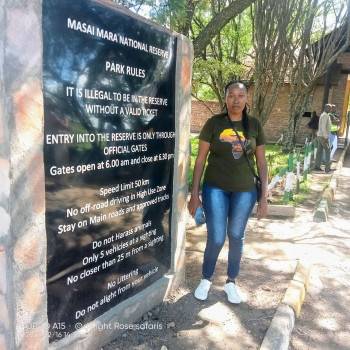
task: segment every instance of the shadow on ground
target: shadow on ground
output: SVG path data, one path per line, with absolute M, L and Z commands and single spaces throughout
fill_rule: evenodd
M 350 202 L 349 198 L 350 188 L 350 158 L 348 152 L 338 180 L 339 185 L 336 192 L 335 201 L 330 209 L 329 222 L 320 224 L 320 232 L 322 243 L 318 243 L 318 248 L 324 250 L 322 257 L 314 267 L 309 290 L 300 317 L 297 321 L 292 336 L 290 350 L 318 349 L 323 350 L 335 349 L 340 350 L 349 349 L 350 339 L 350 315 L 349 311 L 350 297 L 349 289 L 350 285 L 350 225 L 349 221 L 350 215 Z
M 240 276 L 238 284 L 248 298 L 247 302 L 239 305 L 232 305 L 226 301 L 226 296 L 222 288 L 226 278 L 226 263 L 227 245 L 225 245 L 218 261 L 212 287 L 207 301 L 202 302 L 195 299 L 192 294 L 201 276 L 201 266 L 203 254 L 199 249 L 188 249 L 186 256 L 186 279 L 184 287 L 176 291 L 159 307 L 152 310 L 135 324 L 141 324 L 145 322 L 161 324 L 162 329 L 140 331 L 129 330 L 103 349 L 109 350 L 124 349 L 142 350 L 161 349 L 162 345 L 172 350 L 195 349 L 215 349 L 219 350 L 232 349 L 258 349 L 260 345 L 290 278 L 294 267 L 288 262 L 279 262 L 278 265 L 270 262 L 257 261 L 250 259 L 243 259 Z

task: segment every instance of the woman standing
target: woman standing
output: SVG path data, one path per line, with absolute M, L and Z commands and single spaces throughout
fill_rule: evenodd
M 227 280 L 224 289 L 230 303 L 240 303 L 243 299 L 235 283 L 239 271 L 246 225 L 257 198 L 257 192 L 251 165 L 256 160 L 257 167 L 262 184 L 262 190 L 257 210 L 258 219 L 267 215 L 267 169 L 264 144 L 265 140 L 263 130 L 258 120 L 247 114 L 247 90 L 244 84 L 240 82 L 230 82 L 225 88 L 225 97 L 227 112 L 210 118 L 205 124 L 199 136 L 199 149 L 194 168 L 192 193 L 188 206 L 190 214 L 194 216 L 196 209 L 202 205 L 199 195 L 200 182 L 206 160 L 209 153 L 202 192 L 203 208 L 206 216 L 207 234 L 207 240 L 202 269 L 202 278 L 194 294 L 197 299 L 206 301 L 217 259 L 228 234 L 229 241 Z

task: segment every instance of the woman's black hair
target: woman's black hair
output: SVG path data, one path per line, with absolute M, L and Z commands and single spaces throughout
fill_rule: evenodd
M 248 104 L 246 104 L 242 112 L 242 119 L 243 133 L 246 138 L 248 137 L 249 131 L 249 117 L 248 112 L 249 114 L 249 108 Z M 244 87 L 247 93 L 248 93 L 248 89 L 247 85 L 243 82 L 238 80 L 235 80 L 231 81 L 226 84 L 224 89 L 225 97 L 226 98 L 227 91 L 233 86 L 240 88 Z M 224 110 L 226 113 L 228 112 L 227 107 L 225 102 L 224 106 Z

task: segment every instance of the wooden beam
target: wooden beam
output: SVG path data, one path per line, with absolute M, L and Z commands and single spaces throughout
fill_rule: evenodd
M 349 76 L 347 82 L 346 86 L 344 100 L 342 113 L 341 118 L 341 126 L 339 131 L 339 135 L 343 135 L 346 130 L 347 122 L 347 114 L 349 102 L 350 92 L 350 78 Z

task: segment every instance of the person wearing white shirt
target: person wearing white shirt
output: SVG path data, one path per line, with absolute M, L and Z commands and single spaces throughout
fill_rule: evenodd
M 331 120 L 330 116 L 331 106 L 330 104 L 326 104 L 324 108 L 324 112 L 320 116 L 319 120 L 319 124 L 317 134 L 317 150 L 315 164 L 315 170 L 321 170 L 321 163 L 323 151 L 325 152 L 325 171 L 326 173 L 330 172 L 331 161 L 330 160 L 330 147 L 329 136 L 331 129 Z

